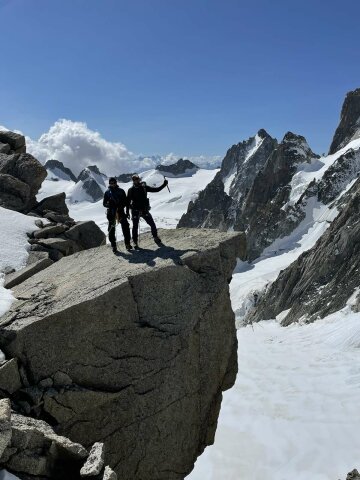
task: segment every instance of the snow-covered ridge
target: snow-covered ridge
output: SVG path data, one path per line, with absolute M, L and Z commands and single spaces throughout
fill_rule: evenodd
M 291 190 L 289 203 L 293 204 L 297 202 L 312 180 L 318 181 L 322 179 L 326 171 L 343 155 L 351 150 L 358 151 L 360 148 L 360 139 L 357 139 L 350 142 L 344 147 L 333 154 L 318 159 L 314 158 L 310 163 L 302 163 L 297 166 L 297 171 L 293 177 L 290 184 Z
M 254 155 L 265 139 L 263 138 L 257 133 L 249 142 L 244 160 L 243 159 L 242 165 L 248 162 L 250 158 Z M 230 189 L 235 178 L 237 174 L 238 166 L 235 164 L 228 174 L 223 177 L 224 190 L 227 195 L 230 195 Z

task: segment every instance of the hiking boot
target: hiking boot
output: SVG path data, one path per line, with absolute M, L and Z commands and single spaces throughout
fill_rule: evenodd
M 132 245 L 130 244 L 126 244 L 125 246 L 127 251 L 129 251 L 133 249 Z
M 116 244 L 113 244 L 111 245 L 113 253 L 117 253 L 117 248 Z
M 154 237 L 153 238 L 155 243 L 160 244 L 162 243 L 161 239 L 157 236 L 156 236 Z
M 140 248 L 137 242 L 136 244 L 135 242 L 134 247 L 136 250 L 140 250 Z

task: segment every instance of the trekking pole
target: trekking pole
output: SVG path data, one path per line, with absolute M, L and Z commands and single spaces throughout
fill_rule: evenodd
M 170 193 L 171 193 L 169 187 L 167 183 L 167 188 L 169 192 Z M 165 175 L 164 177 L 163 175 L 164 179 L 165 181 L 166 179 Z

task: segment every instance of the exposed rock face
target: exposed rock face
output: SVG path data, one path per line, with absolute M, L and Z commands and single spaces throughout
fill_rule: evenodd
M 327 204 L 336 199 L 336 198 L 345 188 L 350 182 L 360 176 L 360 150 L 355 150 L 351 149 L 339 157 L 325 173 L 320 182 L 318 182 L 318 199 L 325 204 Z
M 299 164 L 310 163 L 320 157 L 312 152 L 304 137 L 288 132 L 280 144 L 261 129 L 256 136 L 231 148 L 223 161 L 221 169 L 210 184 L 199 195 L 198 199 L 194 202 L 190 202 L 187 213 L 180 219 L 178 226 L 203 227 L 217 228 L 224 230 L 247 231 L 248 259 L 252 260 L 261 254 L 264 248 L 271 244 L 276 238 L 286 236 L 298 225 L 305 215 L 303 205 L 296 208 L 289 202 L 291 191 L 290 184 Z
M 75 443 L 64 437 L 57 435 L 50 426 L 43 421 L 12 413 L 11 416 L 11 439 L 1 458 L 1 463 L 6 469 L 10 470 L 23 478 L 23 473 L 33 476 L 32 478 L 76 479 L 80 478 L 79 472 L 82 465 L 88 454 L 85 448 L 81 445 Z M 26 474 L 25 478 L 29 478 Z
M 286 317 L 282 320 L 282 324 L 286 325 L 299 320 L 310 322 L 337 311 L 345 306 L 348 299 L 360 284 L 360 177 L 347 194 L 347 200 L 342 211 L 312 249 L 304 253 L 286 269 L 280 273 L 278 278 L 259 301 L 256 308 L 249 317 L 250 321 L 275 318 L 279 313 L 289 309 Z
M 166 176 L 171 177 L 178 177 L 191 176 L 195 174 L 199 167 L 189 160 L 185 159 L 179 159 L 176 163 L 169 165 L 158 165 L 156 168 L 159 172 Z
M 0 460 L 5 450 L 8 446 L 11 440 L 12 433 L 11 430 L 11 424 L 10 420 L 11 410 L 10 399 L 2 399 L 0 402 Z
M 247 232 L 248 252 L 249 259 L 253 259 L 260 255 L 264 248 L 270 245 L 276 238 L 285 236 L 291 233 L 304 217 L 304 213 L 302 209 L 295 213 L 293 207 L 289 202 L 291 191 L 290 184 L 299 164 L 310 163 L 320 157 L 311 151 L 304 137 L 288 132 L 281 143 L 271 154 L 263 168 L 256 177 L 244 202 L 241 214 L 243 222 Z
M 265 130 L 260 130 L 256 136 L 231 147 L 223 160 L 220 170 L 203 191 L 199 193 L 198 199 L 189 204 L 187 213 L 183 215 L 179 222 L 178 227 L 194 227 L 217 228 L 223 230 L 233 229 L 238 230 L 243 230 L 243 222 L 241 218 L 241 208 L 256 176 L 264 165 L 267 159 L 277 145 L 277 141 L 268 135 Z
M 0 141 L 2 145 L 6 145 L 9 147 L 3 147 L 3 153 L 26 153 L 26 148 L 25 137 L 22 135 L 14 132 L 8 131 L 0 131 Z
M 48 178 L 51 180 L 57 180 L 60 178 L 66 180 L 70 180 L 76 182 L 77 180 L 76 176 L 73 173 L 69 168 L 65 167 L 63 163 L 62 162 L 57 160 L 51 159 L 46 162 L 44 166 L 47 169 L 48 173 Z
M 356 89 L 356 90 L 349 92 L 346 96 L 341 112 L 340 124 L 337 128 L 330 148 L 329 153 L 333 154 L 352 140 L 360 137 L 360 88 Z
M 42 200 L 37 204 L 36 208 L 36 212 L 43 216 L 44 215 L 49 212 L 54 212 L 63 215 L 68 215 L 69 211 L 67 206 L 65 202 L 66 197 L 64 192 L 58 194 L 47 197 Z
M 226 234 L 211 230 L 162 230 L 161 237 L 166 246 L 158 248 L 148 234 L 142 237 L 143 251 L 115 256 L 107 246 L 78 253 L 51 266 L 14 289 L 17 299 L 10 312 L 1 318 L 0 346 L 8 358 L 17 357 L 29 383 L 26 390 L 31 411 L 51 422 L 56 432 L 88 447 L 97 441 L 105 443 L 105 460 L 121 478 L 170 480 L 181 479 L 190 472 L 197 457 L 213 440 L 223 391 L 233 385 L 237 370 L 237 340 L 228 287 L 237 256 L 244 258 L 245 247 L 243 234 Z
M 24 153 L 12 153 L 15 152 L 25 152 L 25 147 L 22 143 L 23 136 L 9 132 L 0 132 L 0 141 L 6 140 L 12 144 L 8 143 L 11 148 L 7 153 L 0 153 L 0 205 L 4 207 L 26 213 L 36 204 L 36 195 L 42 183 L 46 176 L 46 170 L 32 155 Z

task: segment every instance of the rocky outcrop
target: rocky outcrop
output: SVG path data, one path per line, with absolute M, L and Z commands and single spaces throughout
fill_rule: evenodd
M 36 205 L 34 212 L 41 216 L 45 217 L 47 213 L 51 212 L 62 215 L 68 215 L 69 211 L 65 201 L 66 197 L 64 192 L 44 198 Z
M 352 470 L 354 471 L 349 472 L 346 478 L 346 480 L 360 480 L 360 474 L 357 469 Z
M 47 178 L 54 181 L 58 181 L 59 179 L 72 181 L 76 183 L 77 179 L 76 177 L 70 169 L 64 166 L 63 162 L 56 160 L 53 159 L 46 161 L 44 166 L 47 170 L 48 174 Z
M 189 160 L 187 159 L 179 159 L 176 163 L 169 165 L 158 165 L 155 169 L 165 176 L 172 177 L 188 177 L 194 175 L 199 168 L 199 167 Z
M 216 228 L 222 230 L 232 229 L 236 231 L 243 230 L 244 226 L 241 216 L 242 206 L 255 178 L 264 165 L 269 156 L 277 145 L 277 141 L 268 135 L 265 130 L 259 130 L 256 136 L 231 147 L 224 158 L 220 170 L 204 190 L 200 192 L 198 198 L 194 201 L 189 203 L 188 210 L 180 219 L 178 227 L 207 228 Z
M 7 142 L 3 145 L 8 145 L 8 148 L 2 148 L 0 155 L 0 206 L 21 212 L 28 213 L 36 203 L 36 195 L 42 183 L 46 176 L 46 171 L 42 165 L 31 155 L 26 153 L 25 140 L 23 136 L 10 132 L 0 132 L 0 142 Z
M 62 480 L 66 479 L 73 480 L 80 480 L 86 478 L 97 480 L 117 480 L 116 475 L 109 466 L 104 467 L 104 445 L 100 443 L 95 443 L 90 450 L 90 454 L 81 444 L 70 441 L 68 438 L 56 434 L 52 427 L 44 421 L 18 414 L 11 410 L 10 400 L 8 398 L 0 400 L 0 465 L 15 474 L 17 479 L 26 480 L 49 479 Z
M 1 464 L 7 469 L 13 472 L 20 478 L 32 478 L 37 479 L 42 478 L 51 478 L 61 480 L 68 478 L 81 480 L 79 473 L 81 467 L 88 455 L 87 451 L 82 445 L 75 443 L 64 437 L 57 435 L 50 426 L 43 421 L 23 416 L 13 412 L 11 415 L 11 439 L 1 458 Z
M 304 253 L 286 269 L 280 273 L 279 277 L 269 288 L 258 302 L 256 308 L 248 317 L 248 321 L 255 321 L 274 318 L 282 312 L 288 311 L 282 322 L 284 326 L 296 321 L 312 322 L 318 318 L 322 318 L 343 308 L 351 295 L 359 287 L 360 279 L 360 177 L 346 195 L 343 209 L 327 230 L 312 249 Z
M 2 146 L 2 153 L 10 153 L 8 154 L 17 153 L 26 153 L 26 146 L 25 137 L 22 135 L 14 132 L 8 131 L 0 131 L 0 143 Z
M 332 143 L 330 147 L 329 154 L 333 154 L 352 140 L 360 137 L 360 87 L 348 93 L 343 104 L 341 112 L 340 122 L 336 130 Z
M 223 391 L 233 385 L 237 370 L 237 342 L 228 286 L 237 256 L 244 258 L 245 247 L 243 234 L 226 234 L 211 230 L 162 230 L 163 247 L 158 248 L 149 234 L 142 237 L 142 251 L 115 255 L 106 246 L 78 253 L 55 264 L 27 280 L 13 292 L 17 299 L 10 311 L 0 319 L 0 347 L 9 358 L 18 358 L 23 386 L 11 396 L 14 407 L 21 413 L 26 409 L 40 419 L 46 419 L 58 435 L 64 436 L 89 448 L 95 441 L 105 444 L 105 462 L 122 478 L 171 480 L 184 478 L 192 469 L 197 456 L 213 441 Z

